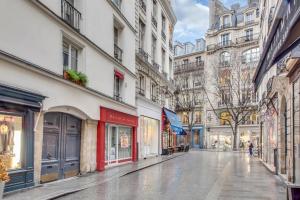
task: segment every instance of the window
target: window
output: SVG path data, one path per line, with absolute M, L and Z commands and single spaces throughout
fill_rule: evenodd
M 222 52 L 220 55 L 220 61 L 222 65 L 227 66 L 230 64 L 231 58 L 230 53 L 228 52 Z
M 228 86 L 229 82 L 230 84 L 231 75 L 231 71 L 227 69 L 223 69 L 225 70 L 221 70 L 219 73 L 219 82 L 220 86 Z
M 156 59 L 156 41 L 157 41 L 154 35 L 152 35 L 152 44 L 151 48 L 152 46 L 151 51 L 152 55 L 152 59 L 155 63 Z
M 63 41 L 63 65 L 65 70 L 69 69 L 78 70 L 78 52 L 79 52 L 78 48 L 74 45 L 66 41 Z
M 187 77 L 183 78 L 182 87 L 182 88 L 187 89 L 189 85 L 188 83 L 189 79 L 190 78 Z
M 195 123 L 201 123 L 201 112 L 200 111 L 196 111 L 195 114 Z
M 248 23 L 252 22 L 254 20 L 253 17 L 253 12 L 250 12 L 246 13 L 246 15 L 245 22 Z
M 230 43 L 230 34 L 229 33 L 221 35 L 221 46 L 228 46 Z
M 122 80 L 119 76 L 115 75 L 114 78 L 114 98 L 119 101 L 120 101 L 122 100 L 121 95 L 121 86 Z
M 250 41 L 253 40 L 253 29 L 249 29 L 245 31 L 246 39 L 246 41 Z
M 184 59 L 183 61 L 183 65 L 186 66 L 188 65 L 189 61 L 188 59 Z
M 230 26 L 230 16 L 226 15 L 227 16 L 223 16 L 223 27 L 225 28 Z
M 139 74 L 138 85 L 139 86 L 138 91 L 139 94 L 144 96 L 145 94 L 145 77 L 143 75 Z
M 229 112 L 222 112 L 220 115 L 220 124 L 223 125 L 228 125 L 229 123 L 230 120 L 231 122 L 231 116 Z
M 119 39 L 120 29 L 118 29 L 115 25 L 114 27 L 114 58 L 115 58 L 120 62 L 122 62 L 122 57 L 123 51 L 119 46 Z
M 153 82 L 152 81 L 150 90 L 151 96 L 152 101 L 157 102 L 158 100 L 158 96 L 157 98 L 158 93 L 157 88 L 157 84 Z
M 255 62 L 259 60 L 259 48 L 253 48 L 248 50 L 244 52 L 243 51 L 242 58 L 242 63 L 245 63 L 243 64 L 248 63 Z
M 165 34 L 166 30 L 166 19 L 164 15 L 162 15 L 162 30 Z
M 201 58 L 202 60 L 201 56 L 199 56 L 194 59 L 196 59 L 196 63 L 199 64 L 201 64 L 201 60 L 202 62 Z
M 189 120 L 188 114 L 185 112 L 183 112 L 182 115 L 182 123 L 184 124 L 188 124 Z
M 3 161 L 8 170 L 14 170 L 22 168 L 22 162 L 21 158 L 22 154 L 21 150 L 22 146 L 22 139 L 24 139 L 23 130 L 23 119 L 21 116 L 17 116 L 2 114 L 0 114 L 0 136 L 1 140 L 0 147 L 0 157 Z
M 139 48 L 144 49 L 145 32 L 145 25 L 140 19 L 139 21 Z
M 220 106 L 226 105 L 230 105 L 231 103 L 231 95 L 229 90 L 225 89 L 221 91 L 221 101 L 220 104 L 219 102 Z
M 165 61 L 166 53 L 164 49 L 162 49 L 162 64 L 161 64 L 163 69 L 165 70 Z

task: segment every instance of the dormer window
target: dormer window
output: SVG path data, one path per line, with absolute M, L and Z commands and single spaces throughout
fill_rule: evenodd
M 230 26 L 230 16 L 228 15 L 224 16 L 223 17 L 223 27 L 225 28 Z
M 250 12 L 246 13 L 245 19 L 245 23 L 248 24 L 252 22 L 253 22 L 254 18 L 253 16 L 253 12 Z

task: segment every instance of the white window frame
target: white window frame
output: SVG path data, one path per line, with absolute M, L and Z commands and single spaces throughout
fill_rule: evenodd
M 77 46 L 70 42 L 64 39 L 63 42 L 63 64 L 64 70 L 71 69 L 78 71 L 79 62 L 79 58 L 80 50 Z M 67 52 L 66 52 L 68 56 L 68 63 L 69 64 L 65 65 L 64 60 L 65 51 L 65 47 L 67 47 Z M 73 59 L 72 51 L 75 50 L 76 54 L 75 60 L 76 62 L 75 67 L 73 64 Z

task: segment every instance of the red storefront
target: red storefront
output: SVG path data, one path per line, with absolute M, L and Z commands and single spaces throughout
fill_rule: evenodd
M 116 165 L 120 163 L 131 161 L 136 161 L 137 157 L 137 135 L 138 117 L 103 107 L 100 107 L 100 121 L 98 122 L 97 139 L 97 170 L 101 171 L 105 169 L 105 166 Z

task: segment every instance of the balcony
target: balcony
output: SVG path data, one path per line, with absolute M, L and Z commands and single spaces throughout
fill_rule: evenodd
M 147 7 L 146 6 L 146 2 L 145 4 L 144 0 L 140 0 L 140 2 L 139 0 L 140 6 L 145 13 L 146 13 Z
M 162 29 L 161 34 L 162 38 L 165 42 L 166 40 L 166 35 L 164 31 Z
M 207 51 L 212 51 L 217 50 L 219 49 L 233 46 L 235 44 L 230 40 L 226 40 L 217 44 L 213 44 L 207 45 Z
M 159 71 L 160 69 L 161 68 L 159 64 L 157 64 L 153 59 L 152 61 L 152 66 Z
M 114 58 L 116 59 L 120 62 L 122 62 L 122 58 L 123 50 L 115 44 L 114 45 Z
M 224 24 L 220 26 L 220 30 L 221 30 L 233 27 L 231 24 Z
M 136 93 L 142 96 L 145 96 L 145 90 L 143 88 L 137 87 L 136 89 Z
M 81 14 L 73 5 L 66 0 L 62 0 L 61 7 L 61 15 L 63 20 L 68 24 L 78 31 L 80 30 L 80 26 Z
M 247 25 L 251 25 L 255 23 L 255 20 L 249 20 L 245 21 L 245 23 L 246 27 Z
M 157 29 L 157 20 L 152 14 L 152 22 L 153 26 Z
M 194 71 L 199 70 L 203 70 L 204 68 L 204 61 L 196 61 L 198 62 L 193 62 L 185 64 L 177 65 L 175 66 L 174 70 L 174 74 L 185 73 Z
M 248 35 L 241 37 L 240 37 L 236 39 L 236 44 L 240 44 L 252 42 L 257 41 L 258 43 L 259 35 L 257 32 L 256 34 Z
M 151 94 L 151 100 L 154 102 L 158 102 L 159 99 L 158 98 L 156 95 Z
M 150 58 L 149 54 L 144 51 L 143 48 L 139 48 L 137 55 L 141 58 L 139 59 L 142 59 L 144 62 L 149 63 L 149 56 Z
M 114 95 L 114 99 L 117 101 L 122 102 L 122 96 L 121 98 L 120 94 L 115 93 Z

